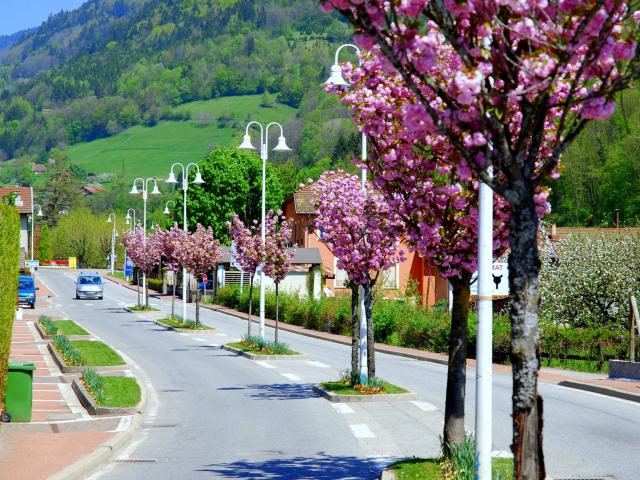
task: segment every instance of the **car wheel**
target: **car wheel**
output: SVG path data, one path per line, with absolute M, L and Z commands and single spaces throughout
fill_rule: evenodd
M 1 415 L 0 416 L 0 422 L 5 423 L 10 423 L 11 421 L 11 415 L 8 413 L 6 412 Z
M 80 299 L 78 295 L 76 295 L 75 298 L 77 300 L 79 300 Z
M 32 305 L 31 303 L 31 309 L 35 309 L 36 307 L 35 301 Z

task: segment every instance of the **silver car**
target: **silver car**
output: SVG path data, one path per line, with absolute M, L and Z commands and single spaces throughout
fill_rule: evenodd
M 102 300 L 104 293 L 103 281 L 99 273 L 81 273 L 78 277 L 76 283 L 76 299 L 84 299 L 89 298 Z

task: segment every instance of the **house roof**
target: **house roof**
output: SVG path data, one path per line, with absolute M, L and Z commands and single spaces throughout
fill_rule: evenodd
M 615 234 L 640 234 L 640 228 L 609 228 L 587 227 L 555 227 L 555 233 L 550 236 L 552 241 L 560 240 L 569 235 L 599 235 L 606 234 L 604 235 Z M 550 231 L 554 231 L 551 228 Z
M 292 265 L 305 265 L 322 264 L 322 260 L 320 254 L 319 248 L 296 248 L 294 256 L 292 260 Z M 231 256 L 229 247 L 222 247 L 222 263 L 231 263 Z
M 91 195 L 95 193 L 103 190 L 104 188 L 102 185 L 98 184 L 91 184 L 89 185 L 83 185 L 82 187 L 85 191 L 86 193 Z
M 32 169 L 32 172 L 37 173 L 45 173 L 47 170 L 45 165 L 36 163 L 32 163 L 31 165 Z
M 32 212 L 32 191 L 31 187 L 23 187 L 12 186 L 8 187 L 0 187 L 0 198 L 13 194 L 19 195 L 20 199 L 16 199 L 16 207 L 20 213 L 24 214 Z

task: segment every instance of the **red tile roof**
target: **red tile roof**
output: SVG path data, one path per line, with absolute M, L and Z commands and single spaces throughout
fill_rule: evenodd
M 18 187 L 15 186 L 11 187 L 0 187 L 0 199 L 11 194 L 15 194 L 19 196 L 16 200 L 16 207 L 20 213 L 24 214 L 32 212 L 32 192 L 31 187 Z
M 92 185 L 87 185 L 83 186 L 83 189 L 89 194 L 93 194 L 100 191 L 104 189 L 103 185 L 97 184 L 90 184 Z
M 31 164 L 32 168 L 32 172 L 37 173 L 45 173 L 47 170 L 45 166 L 45 165 L 34 163 Z

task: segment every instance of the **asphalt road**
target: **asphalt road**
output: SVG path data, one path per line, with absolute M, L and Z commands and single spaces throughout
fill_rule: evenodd
M 40 269 L 40 277 L 57 296 L 51 301 L 58 309 L 124 353 L 144 371 L 150 399 L 143 427 L 130 446 L 106 467 L 90 477 L 104 479 L 184 479 L 199 478 L 312 479 L 375 478 L 381 464 L 406 455 L 436 455 L 444 407 L 446 366 L 383 354 L 376 355 L 379 376 L 418 393 L 419 401 L 362 405 L 342 409 L 313 394 L 310 383 L 337 378 L 338 372 L 349 364 L 349 347 L 281 331 L 281 340 L 306 355 L 305 359 L 256 363 L 221 350 L 218 345 L 239 338 L 247 331 L 245 320 L 202 309 L 203 322 L 216 328 L 216 332 L 182 335 L 159 328 L 141 316 L 126 312 L 122 306 L 136 303 L 136 292 L 106 281 L 104 301 L 75 301 L 72 271 Z M 539 386 L 545 402 L 544 446 L 547 471 L 554 478 L 636 480 L 639 476 L 635 451 L 640 442 L 640 404 L 543 383 Z M 511 376 L 494 374 L 494 447 L 497 452 L 508 451 L 511 439 Z M 474 407 L 474 370 L 469 368 L 467 391 L 467 425 L 473 429 Z M 167 312 L 171 306 L 152 301 Z

